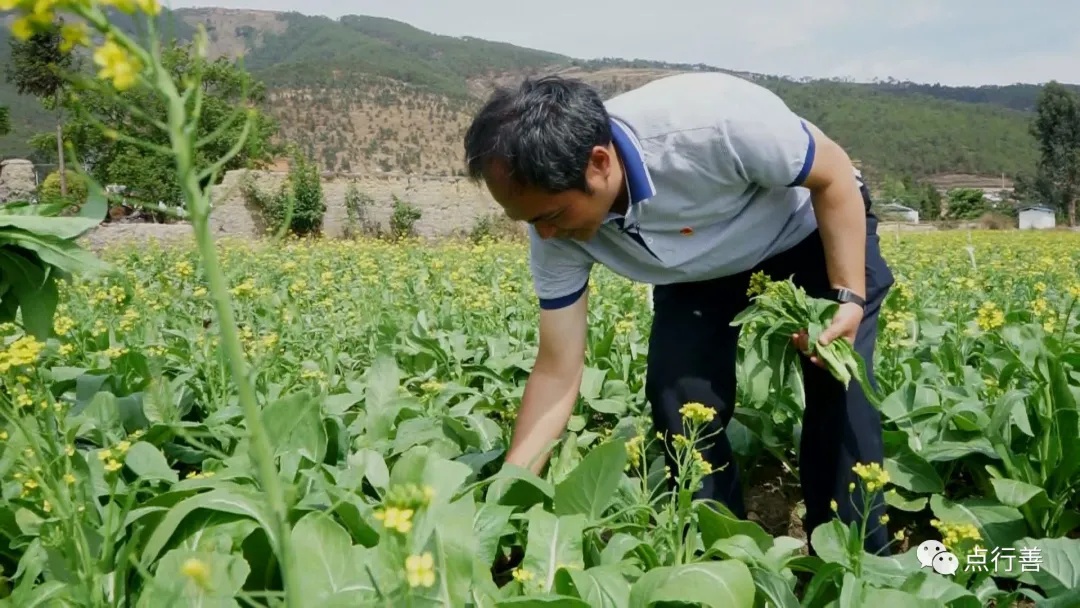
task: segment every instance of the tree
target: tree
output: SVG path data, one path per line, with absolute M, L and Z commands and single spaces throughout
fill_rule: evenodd
M 25 41 L 20 41 L 15 37 L 10 38 L 11 58 L 6 70 L 8 82 L 14 84 L 19 94 L 28 94 L 39 98 L 46 108 L 57 111 L 56 140 L 59 168 L 61 197 L 67 195 L 63 142 L 63 129 L 64 121 L 62 100 L 69 82 L 65 74 L 75 67 L 74 55 L 64 42 L 61 33 L 64 26 L 61 19 L 50 28 L 35 34 Z
M 91 88 L 80 87 L 77 99 L 65 98 L 64 105 L 71 115 L 66 127 L 66 139 L 79 154 L 80 164 L 100 183 L 117 183 L 127 187 L 126 196 L 155 206 L 160 201 L 173 206 L 183 198 L 175 178 L 175 162 L 169 151 L 168 134 L 158 126 L 167 120 L 167 109 L 159 96 L 153 94 L 144 87 L 135 87 L 121 93 L 102 85 Z M 265 101 L 265 88 L 224 56 L 214 61 L 202 60 L 192 53 L 190 43 L 173 43 L 162 48 L 163 63 L 177 80 L 188 74 L 202 72 L 202 118 L 196 138 L 207 143 L 198 150 L 197 167 L 209 167 L 212 159 L 222 158 L 240 137 L 246 116 L 242 110 L 248 109 L 256 115 L 256 120 L 242 150 L 225 165 L 223 171 L 245 167 L 256 168 L 271 160 L 276 151 L 270 140 L 277 131 L 277 123 L 255 108 L 237 107 L 245 97 L 253 104 Z M 113 136 L 116 132 L 100 127 L 123 124 L 125 134 L 159 146 L 161 151 L 154 152 L 132 143 L 125 137 Z M 31 141 L 41 147 L 42 137 Z M 201 185 L 204 189 L 210 185 L 208 180 Z
M 953 188 L 948 191 L 948 206 L 947 215 L 949 219 L 958 220 L 967 220 L 976 218 L 986 211 L 987 205 L 983 191 L 975 188 Z
M 0 106 L 0 136 L 8 135 L 11 129 L 9 108 L 5 106 Z
M 1080 197 L 1080 97 L 1054 80 L 1044 87 L 1037 101 L 1036 114 L 1031 125 L 1031 132 L 1038 142 L 1039 157 L 1034 177 L 1027 186 L 1027 192 L 1045 197 L 1047 203 L 1067 213 L 1069 225 L 1075 227 L 1077 202 Z

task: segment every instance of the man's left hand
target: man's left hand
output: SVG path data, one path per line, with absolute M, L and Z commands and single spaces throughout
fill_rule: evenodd
M 824 346 L 839 338 L 845 339 L 853 345 L 859 327 L 863 317 L 863 309 L 858 304 L 847 302 L 840 305 L 829 326 L 823 330 L 819 337 L 819 344 Z M 804 330 L 792 336 L 793 343 L 804 354 L 809 352 L 809 337 L 807 332 Z M 816 356 L 810 356 L 811 362 L 823 368 L 825 363 Z

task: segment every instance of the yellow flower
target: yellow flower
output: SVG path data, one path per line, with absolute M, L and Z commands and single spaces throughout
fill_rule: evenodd
M 637 466 L 641 462 L 643 435 L 637 435 L 629 440 L 626 444 L 628 459 L 624 468 L 627 470 Z
M 383 511 L 378 511 L 374 513 L 374 517 L 382 522 L 385 527 L 389 529 L 396 530 L 400 533 L 404 534 L 409 532 L 412 527 L 412 517 L 414 513 L 412 509 L 399 509 L 395 507 L 389 507 Z
M 930 524 L 942 534 L 942 542 L 951 552 L 961 554 L 966 554 L 965 550 L 978 545 L 982 539 L 979 529 L 975 526 L 971 524 L 960 524 L 943 522 L 935 518 L 931 520 Z
M 60 47 L 61 52 L 68 53 L 76 47 L 80 47 L 89 46 L 90 42 L 88 29 L 85 23 L 79 22 L 75 23 L 65 23 L 60 30 L 62 41 Z
M 134 12 L 137 4 L 136 0 L 98 0 L 99 3 L 106 6 L 112 6 L 125 13 L 130 14 Z
M 32 20 L 27 16 L 23 16 L 14 21 L 11 27 L 12 34 L 20 41 L 25 41 L 34 35 L 34 28 Z
M 868 464 L 858 463 L 853 466 L 853 470 L 863 482 L 868 492 L 873 492 L 884 489 L 890 480 L 889 474 L 877 463 L 870 463 Z
M 54 330 L 57 334 L 62 336 L 67 334 L 75 325 L 75 322 L 70 317 L 64 316 L 58 316 L 54 321 Z
M 747 293 L 748 298 L 764 293 L 771 280 L 763 271 L 758 271 L 751 276 Z
M 984 331 L 990 331 L 1002 327 L 1005 321 L 1003 312 L 999 309 L 994 302 L 987 301 L 982 304 L 978 310 L 976 320 L 979 327 Z
M 713 421 L 715 414 L 715 410 L 700 403 L 695 402 L 691 402 L 686 404 L 680 409 L 680 413 L 684 419 L 700 424 Z
M 155 16 L 160 12 L 161 8 L 158 0 L 136 0 L 139 9 L 148 15 Z
M 681 434 L 677 434 L 673 436 L 672 443 L 676 450 L 687 449 L 691 447 L 690 440 Z
M 693 462 L 693 466 L 704 475 L 708 475 L 713 471 L 711 463 L 705 460 L 700 451 L 695 450 L 692 452 Z
M 410 587 L 431 587 L 435 581 L 435 576 L 433 556 L 429 551 L 421 555 L 411 555 L 406 558 L 405 566 L 407 578 Z
M 514 570 L 512 574 L 514 579 L 518 581 L 523 583 L 534 579 L 534 575 L 531 571 L 527 570 L 523 567 L 519 567 Z
M 180 571 L 182 575 L 190 579 L 194 582 L 201 588 L 205 589 L 209 587 L 210 569 L 208 565 L 202 560 L 195 558 L 188 558 L 181 566 Z
M 38 341 L 33 336 L 23 336 L 15 341 L 4 351 L 0 351 L 0 372 L 5 372 L 14 367 L 18 367 L 33 364 L 44 349 L 44 344 Z
M 109 40 L 96 50 L 93 56 L 95 64 L 101 68 L 98 73 L 99 78 L 112 80 L 116 89 L 122 91 L 129 89 L 135 83 L 138 73 L 143 69 L 140 62 L 114 41 Z

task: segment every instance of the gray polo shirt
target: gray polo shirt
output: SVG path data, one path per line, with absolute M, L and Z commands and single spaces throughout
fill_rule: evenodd
M 587 243 L 564 239 L 542 239 L 530 225 L 530 264 L 536 293 L 544 309 L 562 308 L 575 302 L 586 289 L 593 264 L 600 264 L 633 281 L 657 285 L 710 279 L 749 270 L 761 261 L 791 247 L 810 235 L 817 226 L 808 191 L 801 186 L 813 161 L 816 145 L 805 123 L 774 92 L 741 78 L 720 73 L 691 73 L 662 78 L 609 100 L 606 105 L 612 120 L 615 147 L 625 167 L 630 203 L 626 216 L 610 214 L 600 231 Z

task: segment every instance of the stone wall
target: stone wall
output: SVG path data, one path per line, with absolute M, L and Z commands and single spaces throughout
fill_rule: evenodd
M 423 215 L 415 224 L 416 232 L 425 238 L 467 233 L 485 216 L 502 215 L 502 211 L 482 186 L 478 187 L 463 177 L 427 176 L 396 174 L 355 176 L 326 174 L 322 180 L 323 193 L 327 208 L 322 229 L 325 236 L 334 238 L 343 237 L 346 221 L 345 195 L 350 182 L 355 182 L 360 193 L 372 199 L 369 218 L 388 231 L 395 196 L 419 209 Z M 243 186 L 245 175 L 249 176 L 258 191 L 265 194 L 275 193 L 288 175 L 284 172 L 238 170 L 228 172 L 212 192 L 213 209 L 211 220 L 214 232 L 221 234 L 258 236 L 258 217 L 245 201 Z
M 37 182 L 33 164 L 29 160 L 17 159 L 8 159 L 0 163 L 0 203 L 30 199 L 35 193 L 37 188 Z

